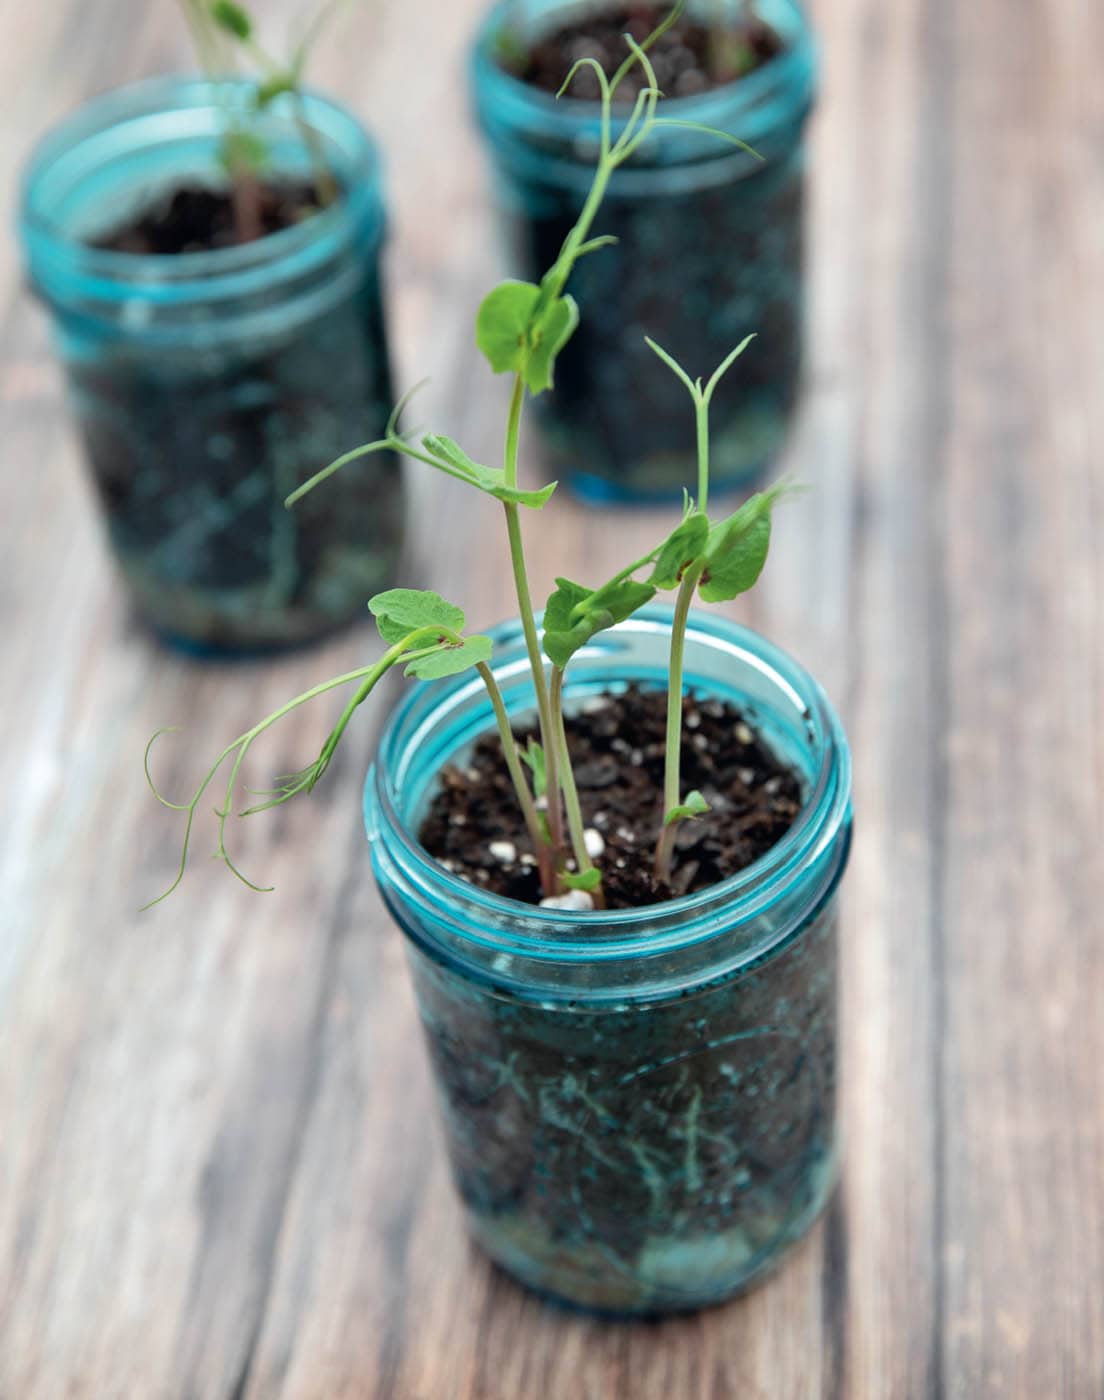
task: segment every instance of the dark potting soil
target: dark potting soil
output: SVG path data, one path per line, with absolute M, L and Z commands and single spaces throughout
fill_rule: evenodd
M 172 188 L 127 221 L 94 241 L 95 248 L 138 255 L 173 255 L 221 249 L 238 245 L 233 202 L 228 190 L 197 184 Z M 319 210 L 321 202 L 312 182 L 282 180 L 262 183 L 258 188 L 258 216 L 262 237 L 296 225 Z
M 681 771 L 683 792 L 699 789 L 711 807 L 707 815 L 680 824 L 671 884 L 657 882 L 651 864 L 661 817 L 667 692 L 630 687 L 623 692 L 592 697 L 564 721 L 586 827 L 599 834 L 604 848 L 594 862 L 601 870 L 608 908 L 639 907 L 705 889 L 736 873 L 763 855 L 786 834 L 800 811 L 802 795 L 798 776 L 781 763 L 737 707 L 689 694 L 684 703 Z M 480 888 L 523 902 L 538 903 L 542 894 L 535 861 L 496 733 L 481 737 L 464 766 L 448 765 L 419 835 L 425 849 L 449 868 Z M 533 729 L 516 731 L 523 748 Z
M 737 20 L 710 26 L 685 13 L 649 50 L 659 88 L 670 98 L 694 96 L 743 77 L 780 52 L 782 42 L 772 29 L 750 11 Z M 545 34 L 515 62 L 505 62 L 523 81 L 552 93 L 558 92 L 573 64 L 583 58 L 594 58 L 611 78 L 626 57 L 625 33 L 641 44 L 659 24 L 670 7 L 650 4 L 622 4 L 596 7 L 568 23 Z M 574 98 L 597 100 L 600 94 L 597 76 L 588 65 L 576 74 L 569 94 Z M 635 64 L 618 88 L 615 101 L 632 102 L 647 81 L 642 68 Z

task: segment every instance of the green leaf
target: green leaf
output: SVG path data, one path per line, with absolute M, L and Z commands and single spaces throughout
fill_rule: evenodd
M 533 777 L 534 794 L 538 799 L 545 795 L 547 788 L 546 763 L 543 748 L 536 740 L 530 737 L 526 748 L 521 754 L 522 759 L 531 770 Z
M 616 579 L 596 590 L 591 590 L 568 579 L 556 578 L 557 590 L 547 601 L 544 617 L 544 652 L 554 664 L 563 669 L 573 654 L 599 632 L 625 620 L 655 596 L 655 587 L 629 579 Z
M 502 501 L 522 505 L 536 509 L 544 505 L 557 487 L 554 482 L 536 490 L 524 490 L 506 485 L 505 473 L 502 468 L 492 468 L 476 462 L 452 439 L 444 435 L 428 434 L 422 438 L 422 446 L 433 464 L 453 476 Z
M 587 642 L 593 634 L 587 619 L 573 616 L 575 608 L 594 597 L 592 590 L 565 578 L 556 578 L 556 590 L 549 598 L 545 606 L 543 646 L 546 654 L 553 663 L 562 669 L 576 650 Z
M 555 358 L 567 343 L 579 324 L 579 312 L 575 300 L 569 295 L 563 295 L 552 300 L 530 327 L 528 353 L 522 373 L 529 391 L 535 395 L 552 387 Z
M 710 532 L 705 551 L 705 566 L 699 587 L 701 597 L 708 602 L 727 601 L 750 589 L 756 582 L 764 566 L 769 548 L 771 527 L 770 513 L 776 500 L 790 488 L 784 483 L 751 497 L 732 515 L 714 527 Z
M 229 131 L 224 134 L 219 145 L 219 161 L 230 175 L 243 170 L 254 172 L 262 168 L 267 162 L 269 153 L 266 143 L 254 133 L 243 131 Z
M 274 75 L 259 85 L 256 91 L 254 100 L 255 106 L 259 109 L 263 109 L 284 93 L 293 92 L 296 87 L 296 80 L 293 74 L 285 72 Z
M 412 632 L 424 627 L 438 626 L 452 633 L 460 633 L 465 625 L 465 615 L 459 607 L 446 601 L 437 592 L 397 588 L 376 595 L 369 600 L 369 608 L 375 617 L 382 638 L 391 645 L 400 642 Z
M 596 615 L 609 614 L 613 623 L 607 622 L 604 626 L 615 625 L 626 620 L 655 596 L 656 590 L 650 583 L 643 583 L 630 579 L 619 579 L 604 585 L 595 592 L 586 607 L 586 613 Z
M 211 18 L 222 29 L 241 41 L 247 41 L 252 36 L 252 22 L 247 12 L 233 0 L 212 0 L 210 7 Z
M 426 451 L 457 471 L 469 476 L 474 480 L 485 479 L 493 480 L 496 475 L 495 470 L 474 461 L 455 440 L 445 435 L 437 434 L 426 434 L 421 441 Z
M 575 652 L 587 644 L 596 633 L 613 624 L 611 619 L 604 619 L 600 617 L 585 619 L 572 628 L 561 631 L 553 631 L 546 628 L 543 639 L 543 648 L 550 661 L 562 670 L 565 668 Z
M 687 567 L 698 562 L 704 551 L 709 533 L 709 523 L 706 514 L 692 510 L 672 532 L 661 548 L 649 582 L 657 588 L 667 590 L 677 588 Z
M 593 590 L 565 578 L 557 577 L 555 581 L 557 586 L 556 590 L 547 601 L 544 614 L 544 625 L 546 630 L 563 631 L 573 624 L 572 613 L 575 608 L 593 596 Z
M 577 873 L 562 872 L 559 877 L 562 883 L 569 889 L 590 892 L 594 891 L 601 884 L 601 872 L 596 868 L 592 868 L 586 871 Z
M 771 526 L 769 515 L 761 518 L 734 539 L 717 548 L 716 555 L 708 560 L 699 587 L 701 598 L 707 602 L 728 601 L 747 591 L 755 584 L 763 569 L 769 549 Z
M 664 825 L 668 826 L 683 820 L 698 817 L 706 813 L 711 809 L 699 790 L 694 789 L 688 793 L 683 803 L 669 810 L 666 815 Z
M 465 638 L 458 644 L 446 644 L 414 658 L 407 664 L 404 675 L 424 680 L 438 679 L 460 673 L 477 665 L 490 662 L 494 645 L 489 637 L 477 634 Z
M 510 279 L 498 284 L 484 299 L 477 314 L 476 325 L 477 346 L 487 359 L 494 373 L 521 372 L 528 352 L 527 336 L 530 317 L 540 295 L 540 288 L 531 283 Z
M 476 343 L 496 373 L 513 372 L 521 375 L 532 394 L 538 394 L 552 385 L 554 360 L 578 325 L 579 313 L 575 300 L 569 296 L 556 296 L 547 301 L 537 313 L 542 294 L 541 288 L 535 284 L 511 279 L 501 283 L 484 298 L 476 317 Z

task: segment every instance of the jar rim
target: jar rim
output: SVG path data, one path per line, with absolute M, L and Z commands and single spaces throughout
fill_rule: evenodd
M 821 686 L 795 659 L 751 629 L 722 618 L 693 617 L 686 638 L 721 648 L 787 691 L 819 736 L 818 761 L 798 816 L 786 835 L 750 866 L 701 891 L 642 908 L 578 913 L 532 906 L 481 889 L 443 867 L 418 841 L 398 809 L 403 751 L 413 743 L 403 732 L 434 686 L 440 698 L 420 724 L 414 738 L 483 686 L 479 679 L 461 675 L 447 682 L 419 682 L 395 709 L 384 728 L 364 789 L 365 823 L 373 847 L 385 830 L 389 856 L 399 860 L 406 886 L 432 892 L 443 906 L 497 919 L 503 928 L 495 930 L 480 923 L 478 933 L 466 932 L 466 939 L 495 951 L 555 962 L 618 960 L 685 950 L 762 914 L 785 895 L 804 872 L 815 867 L 850 824 L 850 756 L 844 729 Z M 671 608 L 652 606 L 595 639 L 578 655 L 593 658 L 642 630 L 670 629 Z M 787 935 L 784 927 L 763 941 L 751 940 L 738 963 L 750 963 Z M 520 639 L 520 624 L 516 621 L 494 627 L 490 634 L 498 646 Z M 491 666 L 500 681 L 522 673 L 528 664 L 524 657 Z M 493 726 L 493 717 L 488 700 L 485 729 Z
M 20 183 L 19 228 L 33 283 L 49 296 L 54 278 L 77 279 L 76 293 L 107 302 L 138 293 L 146 300 L 168 304 L 191 300 L 200 288 L 204 300 L 242 298 L 271 286 L 274 275 L 303 276 L 344 250 L 355 234 L 382 232 L 381 163 L 375 142 L 348 107 L 314 90 L 305 90 L 302 98 L 313 125 L 342 148 L 351 176 L 340 200 L 297 224 L 237 246 L 175 254 L 141 254 L 98 248 L 67 231 L 57 220 L 45 182 L 100 143 L 100 163 L 126 150 L 125 125 L 165 115 L 218 109 L 220 93 L 241 97 L 252 92 L 254 85 L 243 79 L 214 80 L 170 75 L 144 79 L 109 90 L 80 105 L 41 136 L 27 158 Z M 122 133 L 114 144 L 106 139 L 113 129 Z
M 767 108 L 786 91 L 803 116 L 811 105 L 816 85 L 817 61 L 816 46 L 801 0 L 772 0 L 779 13 L 766 17 L 786 40 L 781 50 L 745 76 L 695 95 L 664 97 L 662 114 L 729 131 L 738 123 L 742 130 L 734 132 L 753 146 L 768 133 L 748 126 L 753 114 Z M 566 94 L 560 98 L 523 80 L 502 67 L 494 57 L 494 45 L 511 10 L 511 0 L 498 0 L 484 19 L 473 42 L 470 59 L 473 86 L 480 108 L 496 103 L 505 117 L 505 125 L 520 128 L 532 123 L 565 141 L 587 147 L 596 140 L 599 130 L 599 103 Z M 661 133 L 664 141 L 683 151 L 698 134 L 673 130 Z M 623 129 L 629 114 L 614 110 L 611 128 L 614 137 Z M 710 153 L 713 159 L 739 159 L 741 153 L 730 150 Z M 555 9 L 569 12 L 580 7 L 566 0 Z

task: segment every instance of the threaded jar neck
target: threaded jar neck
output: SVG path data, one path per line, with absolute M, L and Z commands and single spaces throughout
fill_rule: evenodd
M 142 330 L 136 303 L 153 309 L 154 333 L 166 335 L 176 320 L 187 321 L 198 309 L 227 318 L 277 304 L 284 315 L 299 298 L 310 297 L 315 315 L 320 287 L 334 280 L 336 270 L 382 241 L 384 226 L 379 161 L 374 144 L 354 117 L 338 104 L 311 92 L 304 95 L 302 117 L 314 130 L 343 194 L 339 200 L 296 225 L 240 246 L 170 255 L 133 254 L 93 247 L 91 243 L 168 189 L 185 182 L 226 184 L 218 155 L 228 109 L 246 107 L 252 84 L 161 77 L 116 90 L 85 105 L 49 133 L 31 154 L 23 181 L 20 226 L 29 278 L 36 292 L 56 310 Z M 283 178 L 311 178 L 310 160 L 291 100 L 286 95 L 249 119 L 268 150 L 270 168 Z
M 750 967 L 798 933 L 833 891 L 846 861 L 850 835 L 850 759 L 843 728 L 819 685 L 794 660 L 750 630 L 723 620 L 707 619 L 692 623 L 686 641 L 686 685 L 702 695 L 736 704 L 782 760 L 795 768 L 805 788 L 802 810 L 788 834 L 755 864 L 705 891 L 646 908 L 580 915 L 523 905 L 472 886 L 437 863 L 418 843 L 417 831 L 443 765 L 457 760 L 494 721 L 479 678 L 416 686 L 388 722 L 365 791 L 365 816 L 375 871 L 387 904 L 407 934 L 432 955 L 463 966 L 469 974 L 539 999 L 599 1000 L 669 996 L 673 986 L 691 986 Z M 670 610 L 651 607 L 578 652 L 568 673 L 567 703 L 630 683 L 665 686 Z M 523 721 L 533 710 L 534 698 L 519 624 L 496 628 L 494 669 L 512 718 Z
M 493 8 L 476 37 L 471 56 L 471 81 L 476 114 L 500 163 L 518 177 L 532 176 L 546 183 L 583 186 L 592 169 L 599 146 L 599 103 L 566 96 L 559 98 L 529 84 L 504 68 L 497 57 L 505 35 L 510 35 L 510 49 L 524 48 L 538 35 L 577 14 L 581 7 L 558 0 L 506 0 Z M 660 115 L 704 124 L 748 142 L 767 161 L 781 158 L 798 143 L 816 93 L 817 59 L 813 36 L 799 0 L 762 0 L 755 10 L 781 39 L 781 50 L 744 77 L 695 96 L 663 99 Z M 677 171 L 695 166 L 696 181 L 729 180 L 752 174 L 761 166 L 755 158 L 700 132 L 672 128 L 656 131 L 613 179 L 611 193 L 643 185 L 659 171 L 677 184 Z M 614 109 L 613 135 L 622 130 L 628 113 Z M 715 5 L 707 13 L 716 22 Z

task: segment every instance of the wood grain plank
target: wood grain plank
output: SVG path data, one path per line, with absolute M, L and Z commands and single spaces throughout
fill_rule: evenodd
M 986 3 L 956 12 L 955 47 L 967 66 L 956 89 L 955 287 L 952 375 L 956 404 L 949 470 L 961 527 L 948 533 L 953 628 L 948 754 L 950 827 L 943 903 L 948 949 L 946 1369 L 960 1394 L 1090 1396 L 1104 1388 L 1104 1131 L 1104 1046 L 1099 1010 L 1104 998 L 1104 963 L 1096 905 L 1104 866 L 1100 731 L 1104 580 L 1097 541 L 1103 522 L 1099 454 L 1099 362 L 1080 331 L 1104 313 L 1100 259 L 1086 259 L 1082 219 L 1101 209 L 1100 173 L 1088 170 L 1090 86 L 1062 79 L 1079 68 L 1071 43 L 1090 49 L 1104 37 L 1098 14 L 1077 3 L 1012 13 Z

